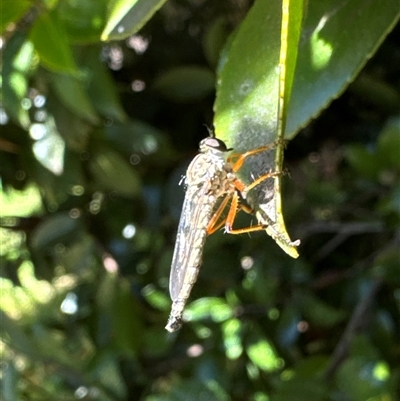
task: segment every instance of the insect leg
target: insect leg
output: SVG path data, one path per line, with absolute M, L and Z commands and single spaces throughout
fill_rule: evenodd
M 239 205 L 239 196 L 236 191 L 233 195 L 232 201 L 229 210 L 227 218 L 225 224 L 225 229 L 226 233 L 233 234 L 240 234 L 258 231 L 266 229 L 265 225 L 259 224 L 249 227 L 237 229 L 233 229 L 233 223 L 237 214 L 238 209 L 242 209 L 250 213 L 252 209 L 245 205 Z
M 252 183 L 246 186 L 241 180 L 237 179 L 235 180 L 234 184 L 236 188 L 241 194 L 243 198 L 246 198 L 246 195 L 248 191 L 249 191 L 258 185 L 263 181 L 270 178 L 278 176 L 282 174 L 282 172 L 271 172 L 263 175 L 254 180 Z
M 261 152 L 273 149 L 279 145 L 280 144 L 284 145 L 285 141 L 280 140 L 276 141 L 271 144 L 263 146 L 257 148 L 246 152 L 242 154 L 235 154 L 231 155 L 228 159 L 229 162 L 232 162 L 234 158 L 236 160 L 233 164 L 232 168 L 233 172 L 237 172 L 242 166 L 246 158 L 252 155 L 254 155 Z
M 213 215 L 208 224 L 207 229 L 207 234 L 209 235 L 213 233 L 219 229 L 225 223 L 225 219 L 218 221 L 232 196 L 231 194 L 227 194 Z
M 263 181 L 269 178 L 274 177 L 281 175 L 282 175 L 282 172 L 278 172 L 273 172 L 267 173 L 259 177 L 250 184 L 244 188 L 241 192 L 245 194 L 250 190 L 257 186 L 258 185 Z

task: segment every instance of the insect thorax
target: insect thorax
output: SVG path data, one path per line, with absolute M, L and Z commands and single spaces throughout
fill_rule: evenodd
M 230 164 L 226 162 L 224 155 L 225 154 L 202 153 L 196 156 L 188 167 L 185 182 L 188 187 L 195 186 L 204 185 L 205 183 L 209 183 L 209 192 L 218 197 L 226 193 L 233 192 L 235 187 L 234 184 L 235 176 L 231 169 Z

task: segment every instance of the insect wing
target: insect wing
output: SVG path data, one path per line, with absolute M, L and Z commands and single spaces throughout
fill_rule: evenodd
M 201 210 L 204 203 L 204 197 L 206 196 L 209 185 L 205 184 L 197 188 L 188 188 L 184 201 L 180 218 L 173 257 L 171 266 L 169 286 L 170 294 L 172 301 L 178 298 L 182 288 L 185 283 L 185 277 L 190 259 L 190 254 L 193 250 L 193 246 L 196 239 L 197 227 L 204 225 L 206 226 L 208 222 L 200 222 Z

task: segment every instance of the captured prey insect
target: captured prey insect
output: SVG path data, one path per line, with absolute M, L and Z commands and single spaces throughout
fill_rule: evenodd
M 225 232 L 233 234 L 240 234 L 265 229 L 264 225 L 260 224 L 240 229 L 233 229 L 232 226 L 238 209 L 243 209 L 248 212 L 252 211 L 250 207 L 239 201 L 241 198 L 245 199 L 248 191 L 266 179 L 282 174 L 278 172 L 272 172 L 262 175 L 247 186 L 236 177 L 236 172 L 240 169 L 246 158 L 257 153 L 275 148 L 277 143 L 260 147 L 242 154 L 234 154 L 227 158 L 226 154 L 233 149 L 228 149 L 224 142 L 211 135 L 201 141 L 199 147 L 199 153 L 190 164 L 187 170 L 185 180 L 186 192 L 178 228 L 176 242 L 171 267 L 169 287 L 170 295 L 173 302 L 166 329 L 171 333 L 181 328 L 183 310 L 198 275 L 206 236 L 213 233 L 225 224 Z M 220 219 L 221 214 L 227 206 L 231 202 L 226 219 Z M 217 209 L 218 200 L 224 196 Z

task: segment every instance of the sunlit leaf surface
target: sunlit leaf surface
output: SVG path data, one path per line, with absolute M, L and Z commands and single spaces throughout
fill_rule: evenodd
M 123 39 L 137 32 L 167 0 L 116 0 L 112 5 L 110 12 L 109 18 L 101 36 L 102 41 Z
M 280 61 L 282 47 L 287 47 L 287 41 L 281 43 L 282 2 L 277 0 L 270 2 L 259 0 L 254 5 L 237 31 L 231 38 L 221 57 L 219 70 L 214 124 L 217 136 L 224 140 L 237 154 L 269 144 L 276 143 L 275 149 L 249 157 L 239 172 L 240 177 L 248 184 L 260 176 L 269 172 L 281 171 L 283 144 L 277 141 L 281 139 L 280 111 L 283 106 L 283 99 L 280 90 L 280 63 L 285 62 L 285 57 Z M 285 228 L 281 207 L 281 196 L 279 183 L 275 184 L 272 178 L 258 185 L 249 196 L 249 200 L 258 212 L 258 219 L 270 227 L 267 231 L 287 253 L 294 257 L 298 256 L 296 248 L 292 245 Z M 291 19 L 293 35 L 298 38 L 299 22 Z M 278 166 L 274 160 L 280 161 Z M 286 86 L 283 80 L 281 86 Z
M 317 115 L 330 101 L 341 93 L 356 75 L 371 56 L 387 34 L 399 19 L 400 13 L 399 0 L 389 0 L 377 3 L 372 0 L 353 0 L 342 2 L 338 2 L 334 0 L 309 1 L 302 29 L 303 34 L 300 43 L 292 92 L 288 110 L 285 137 L 289 138 L 294 136 L 309 120 Z M 357 45 L 353 47 L 346 46 L 350 41 Z
M 34 63 L 34 49 L 31 42 L 26 41 L 26 36 L 22 34 L 17 34 L 10 39 L 3 53 L 2 80 L 3 105 L 9 114 L 23 127 L 28 128 L 30 121 L 28 109 L 29 109 L 29 103 L 26 98 L 28 87 L 28 79 Z

